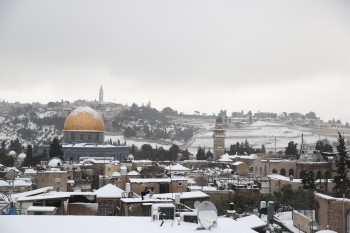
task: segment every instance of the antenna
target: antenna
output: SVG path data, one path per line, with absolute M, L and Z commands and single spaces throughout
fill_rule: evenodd
M 203 201 L 198 207 L 197 214 L 197 218 L 200 224 L 200 227 L 196 229 L 201 229 L 210 230 L 217 227 L 218 216 L 216 207 L 215 206 L 212 202 L 208 201 Z

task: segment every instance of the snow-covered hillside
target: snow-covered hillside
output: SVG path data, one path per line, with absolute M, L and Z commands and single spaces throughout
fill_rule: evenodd
M 307 143 L 311 145 L 316 143 L 320 139 L 325 139 L 326 137 L 317 135 L 314 135 L 310 129 L 296 126 L 291 126 L 269 122 L 257 121 L 249 126 L 242 128 L 234 129 L 230 129 L 226 131 L 226 139 L 225 144 L 228 149 L 231 145 L 237 142 L 243 142 L 247 139 L 250 145 L 256 148 L 260 148 L 263 143 L 267 150 L 275 151 L 275 142 L 276 144 L 276 150 L 279 151 L 281 150 L 284 151 L 288 144 L 288 142 L 293 141 L 299 145 L 300 145 L 301 141 L 301 135 L 304 134 L 304 139 Z M 189 144 L 188 148 L 190 152 L 195 153 L 197 152 L 198 147 L 213 148 L 213 139 L 212 137 L 213 133 L 212 129 L 194 136 L 193 142 Z M 336 137 L 327 137 L 327 138 L 331 143 L 337 141 Z

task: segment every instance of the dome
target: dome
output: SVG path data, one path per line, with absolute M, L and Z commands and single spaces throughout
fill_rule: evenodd
M 17 158 L 20 159 L 24 160 L 26 158 L 26 154 L 23 152 L 19 154 Z
M 134 160 L 134 156 L 131 154 L 130 154 L 127 156 L 127 160 Z
M 62 165 L 63 163 L 61 159 L 57 158 L 53 158 L 48 162 L 48 166 L 50 167 L 54 167 L 52 168 L 57 167 L 63 166 Z
M 16 158 L 17 155 L 15 151 L 11 150 L 8 154 L 10 156 L 14 158 Z
M 105 128 L 103 119 L 100 114 L 91 108 L 87 106 L 83 106 L 85 107 L 80 107 L 71 112 L 66 119 L 64 123 L 64 131 L 87 131 L 104 132 Z
M 118 172 L 114 172 L 112 175 L 112 177 L 120 177 L 122 175 Z

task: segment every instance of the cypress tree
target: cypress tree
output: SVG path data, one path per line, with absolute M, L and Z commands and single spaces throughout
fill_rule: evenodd
M 338 139 L 339 145 L 337 146 L 338 156 L 336 160 L 336 171 L 337 175 L 333 178 L 333 183 L 335 183 L 335 188 L 338 192 L 338 196 L 340 197 L 344 194 L 348 195 L 350 184 L 349 180 L 347 176 L 347 167 L 346 163 L 347 159 L 347 153 L 348 153 L 346 149 L 344 139 L 340 133 L 338 131 Z
M 49 152 L 49 157 L 51 158 L 56 157 L 61 159 L 62 161 L 63 159 L 63 153 L 62 146 L 59 142 L 58 138 L 56 136 L 52 141 L 50 145 Z

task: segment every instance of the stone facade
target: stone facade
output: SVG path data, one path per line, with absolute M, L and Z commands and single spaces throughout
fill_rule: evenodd
M 216 121 L 215 129 L 214 130 L 213 137 L 214 145 L 213 143 L 214 152 L 213 150 L 214 158 L 212 158 L 216 161 L 217 160 L 224 154 L 225 154 L 225 138 L 226 136 L 223 124 L 223 121 L 221 117 L 218 117 Z
M 315 193 L 315 218 L 318 225 L 318 230 L 324 230 L 329 229 L 338 232 L 350 232 L 350 199 L 336 198 L 321 194 Z
M 158 179 L 146 179 L 142 182 L 143 179 L 130 179 L 131 189 L 131 191 L 139 195 L 145 190 L 149 190 L 153 192 L 155 194 L 172 192 L 173 193 L 182 192 L 186 192 L 187 190 L 187 180 L 185 179 L 177 180 L 173 180 L 166 178 L 162 179 L 162 178 Z
M 37 173 L 37 188 L 41 188 L 45 187 L 52 186 L 54 191 L 55 190 L 58 191 L 58 190 L 67 191 L 67 171 L 42 171 Z
M 286 160 L 264 159 L 256 159 L 253 164 L 254 170 L 253 168 L 254 176 L 259 177 L 265 177 L 271 174 L 277 174 L 289 177 L 289 176 L 293 176 L 295 178 L 300 179 L 303 173 L 310 171 L 314 172 L 314 177 L 319 178 L 332 178 L 332 162 L 299 162 L 295 160 Z

